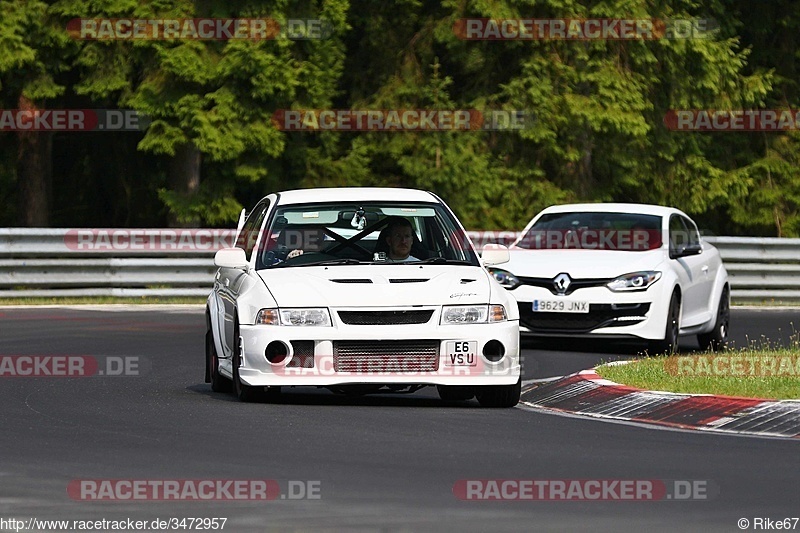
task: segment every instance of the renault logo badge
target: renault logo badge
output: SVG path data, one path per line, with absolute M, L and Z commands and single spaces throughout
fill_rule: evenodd
M 561 273 L 553 279 L 553 283 L 555 288 L 558 293 L 562 295 L 566 293 L 571 283 L 571 280 L 568 274 L 564 273 Z

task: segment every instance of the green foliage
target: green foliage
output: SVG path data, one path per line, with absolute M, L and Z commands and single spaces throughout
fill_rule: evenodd
M 545 205 L 570 201 L 631 201 L 674 205 L 711 222 L 715 233 L 800 234 L 800 195 L 797 154 L 800 138 L 794 133 L 688 133 L 668 130 L 663 116 L 674 109 L 800 108 L 799 57 L 800 6 L 791 0 L 772 0 L 753 12 L 744 0 L 469 0 L 399 0 L 390 6 L 369 0 L 252 0 L 236 4 L 215 0 L 55 0 L 0 0 L 0 99 L 5 107 L 16 107 L 20 95 L 52 107 L 132 108 L 153 119 L 146 133 L 108 133 L 136 140 L 137 155 L 120 149 L 118 161 L 92 151 L 92 136 L 69 141 L 87 162 L 65 160 L 55 166 L 56 178 L 74 186 L 55 185 L 95 218 L 112 212 L 111 222 L 159 226 L 169 217 L 182 223 L 230 224 L 240 210 L 268 192 L 298 187 L 370 185 L 418 187 L 436 192 L 449 202 L 470 229 L 518 229 Z M 75 40 L 64 29 L 71 18 L 132 18 L 257 17 L 326 19 L 334 30 L 327 39 L 202 41 L 198 40 Z M 466 17 L 517 18 L 647 18 L 668 20 L 713 17 L 720 25 L 708 38 L 635 41 L 465 41 L 453 31 L 455 22 Z M 276 109 L 355 109 L 522 110 L 533 118 L 524 129 L 503 131 L 399 132 L 280 132 L 271 121 Z M 187 194 L 170 177 L 170 160 L 187 145 L 199 151 L 202 162 L 198 189 Z M 0 138 L 0 159 L 13 167 L 14 137 Z M 14 174 L 0 171 L 0 196 L 7 198 L 14 185 Z M 107 195 L 93 197 L 90 188 L 105 179 L 111 180 Z M 154 203 L 141 210 L 134 197 Z
M 59 26 L 47 2 L 32 0 L 2 0 L 0 4 L 0 88 L 3 92 L 3 101 L 15 102 L 20 95 L 37 102 L 58 97 L 64 93 L 66 87 L 54 80 L 55 76 L 69 69 L 71 57 L 78 51 L 78 46 L 70 40 L 65 28 Z
M 738 170 L 733 173 L 744 186 L 737 198 L 741 201 L 731 204 L 730 211 L 734 221 L 743 225 L 753 226 L 774 227 L 778 236 L 789 237 L 800 237 L 800 138 L 796 132 L 791 134 L 778 136 L 768 143 L 765 156 Z
M 228 190 L 219 190 L 205 185 L 195 196 L 189 198 L 164 188 L 158 190 L 158 195 L 161 200 L 175 215 L 178 221 L 182 223 L 191 222 L 201 217 L 210 225 L 224 225 L 232 219 L 237 219 L 243 206 L 234 199 Z

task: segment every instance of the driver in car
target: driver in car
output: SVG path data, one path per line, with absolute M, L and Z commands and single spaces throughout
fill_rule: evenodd
M 304 252 L 316 252 L 321 250 L 324 239 L 324 230 L 308 229 L 293 231 L 289 230 L 287 238 L 287 244 L 294 248 L 287 255 L 287 259 L 291 259 L 304 254 Z
M 388 250 L 385 261 L 390 262 L 404 262 L 419 261 L 419 259 L 410 254 L 414 240 L 413 227 L 410 221 L 404 217 L 394 216 L 390 220 L 384 229 L 381 234 L 385 240 Z M 305 248 L 297 248 L 290 251 L 287 256 L 287 260 L 303 255 L 305 251 L 315 251 L 319 249 L 319 242 L 305 242 L 304 238 Z
M 387 256 L 387 261 L 394 262 L 400 262 L 419 261 L 419 259 L 410 255 L 411 249 L 414 241 L 413 228 L 409 220 L 402 217 L 393 217 L 387 226 L 385 239 L 389 249 Z

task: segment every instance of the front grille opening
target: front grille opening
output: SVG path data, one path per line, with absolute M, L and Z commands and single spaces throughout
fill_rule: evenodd
M 379 341 L 340 341 L 334 342 L 334 370 L 338 372 L 361 373 L 378 373 L 432 372 L 438 370 L 439 354 L 439 340 L 381 340 Z
M 428 322 L 433 314 L 433 310 L 384 310 L 380 311 L 338 311 L 339 319 L 345 324 L 352 325 L 392 325 L 415 324 L 423 324 Z
M 619 327 L 628 326 L 645 320 L 650 307 L 650 303 L 643 303 L 626 305 L 624 309 L 617 308 L 614 304 L 590 304 L 588 313 L 568 313 L 536 312 L 532 311 L 530 302 L 518 303 L 520 314 L 520 324 L 526 327 L 533 333 L 584 333 L 604 327 Z
M 291 343 L 294 354 L 291 360 L 287 363 L 286 367 L 297 368 L 314 368 L 314 341 L 312 340 L 291 341 Z
M 599 278 L 579 278 L 571 280 L 570 284 L 564 294 L 569 295 L 580 289 L 586 288 L 604 286 L 613 279 Z M 545 288 L 555 295 L 558 295 L 559 293 L 554 284 L 552 278 L 539 278 L 518 276 L 521 285 L 528 285 L 538 287 Z

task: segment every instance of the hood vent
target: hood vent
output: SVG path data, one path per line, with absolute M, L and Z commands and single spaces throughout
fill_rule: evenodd
M 344 278 L 342 279 L 330 279 L 331 282 L 338 283 L 373 283 L 372 279 L 364 278 Z

